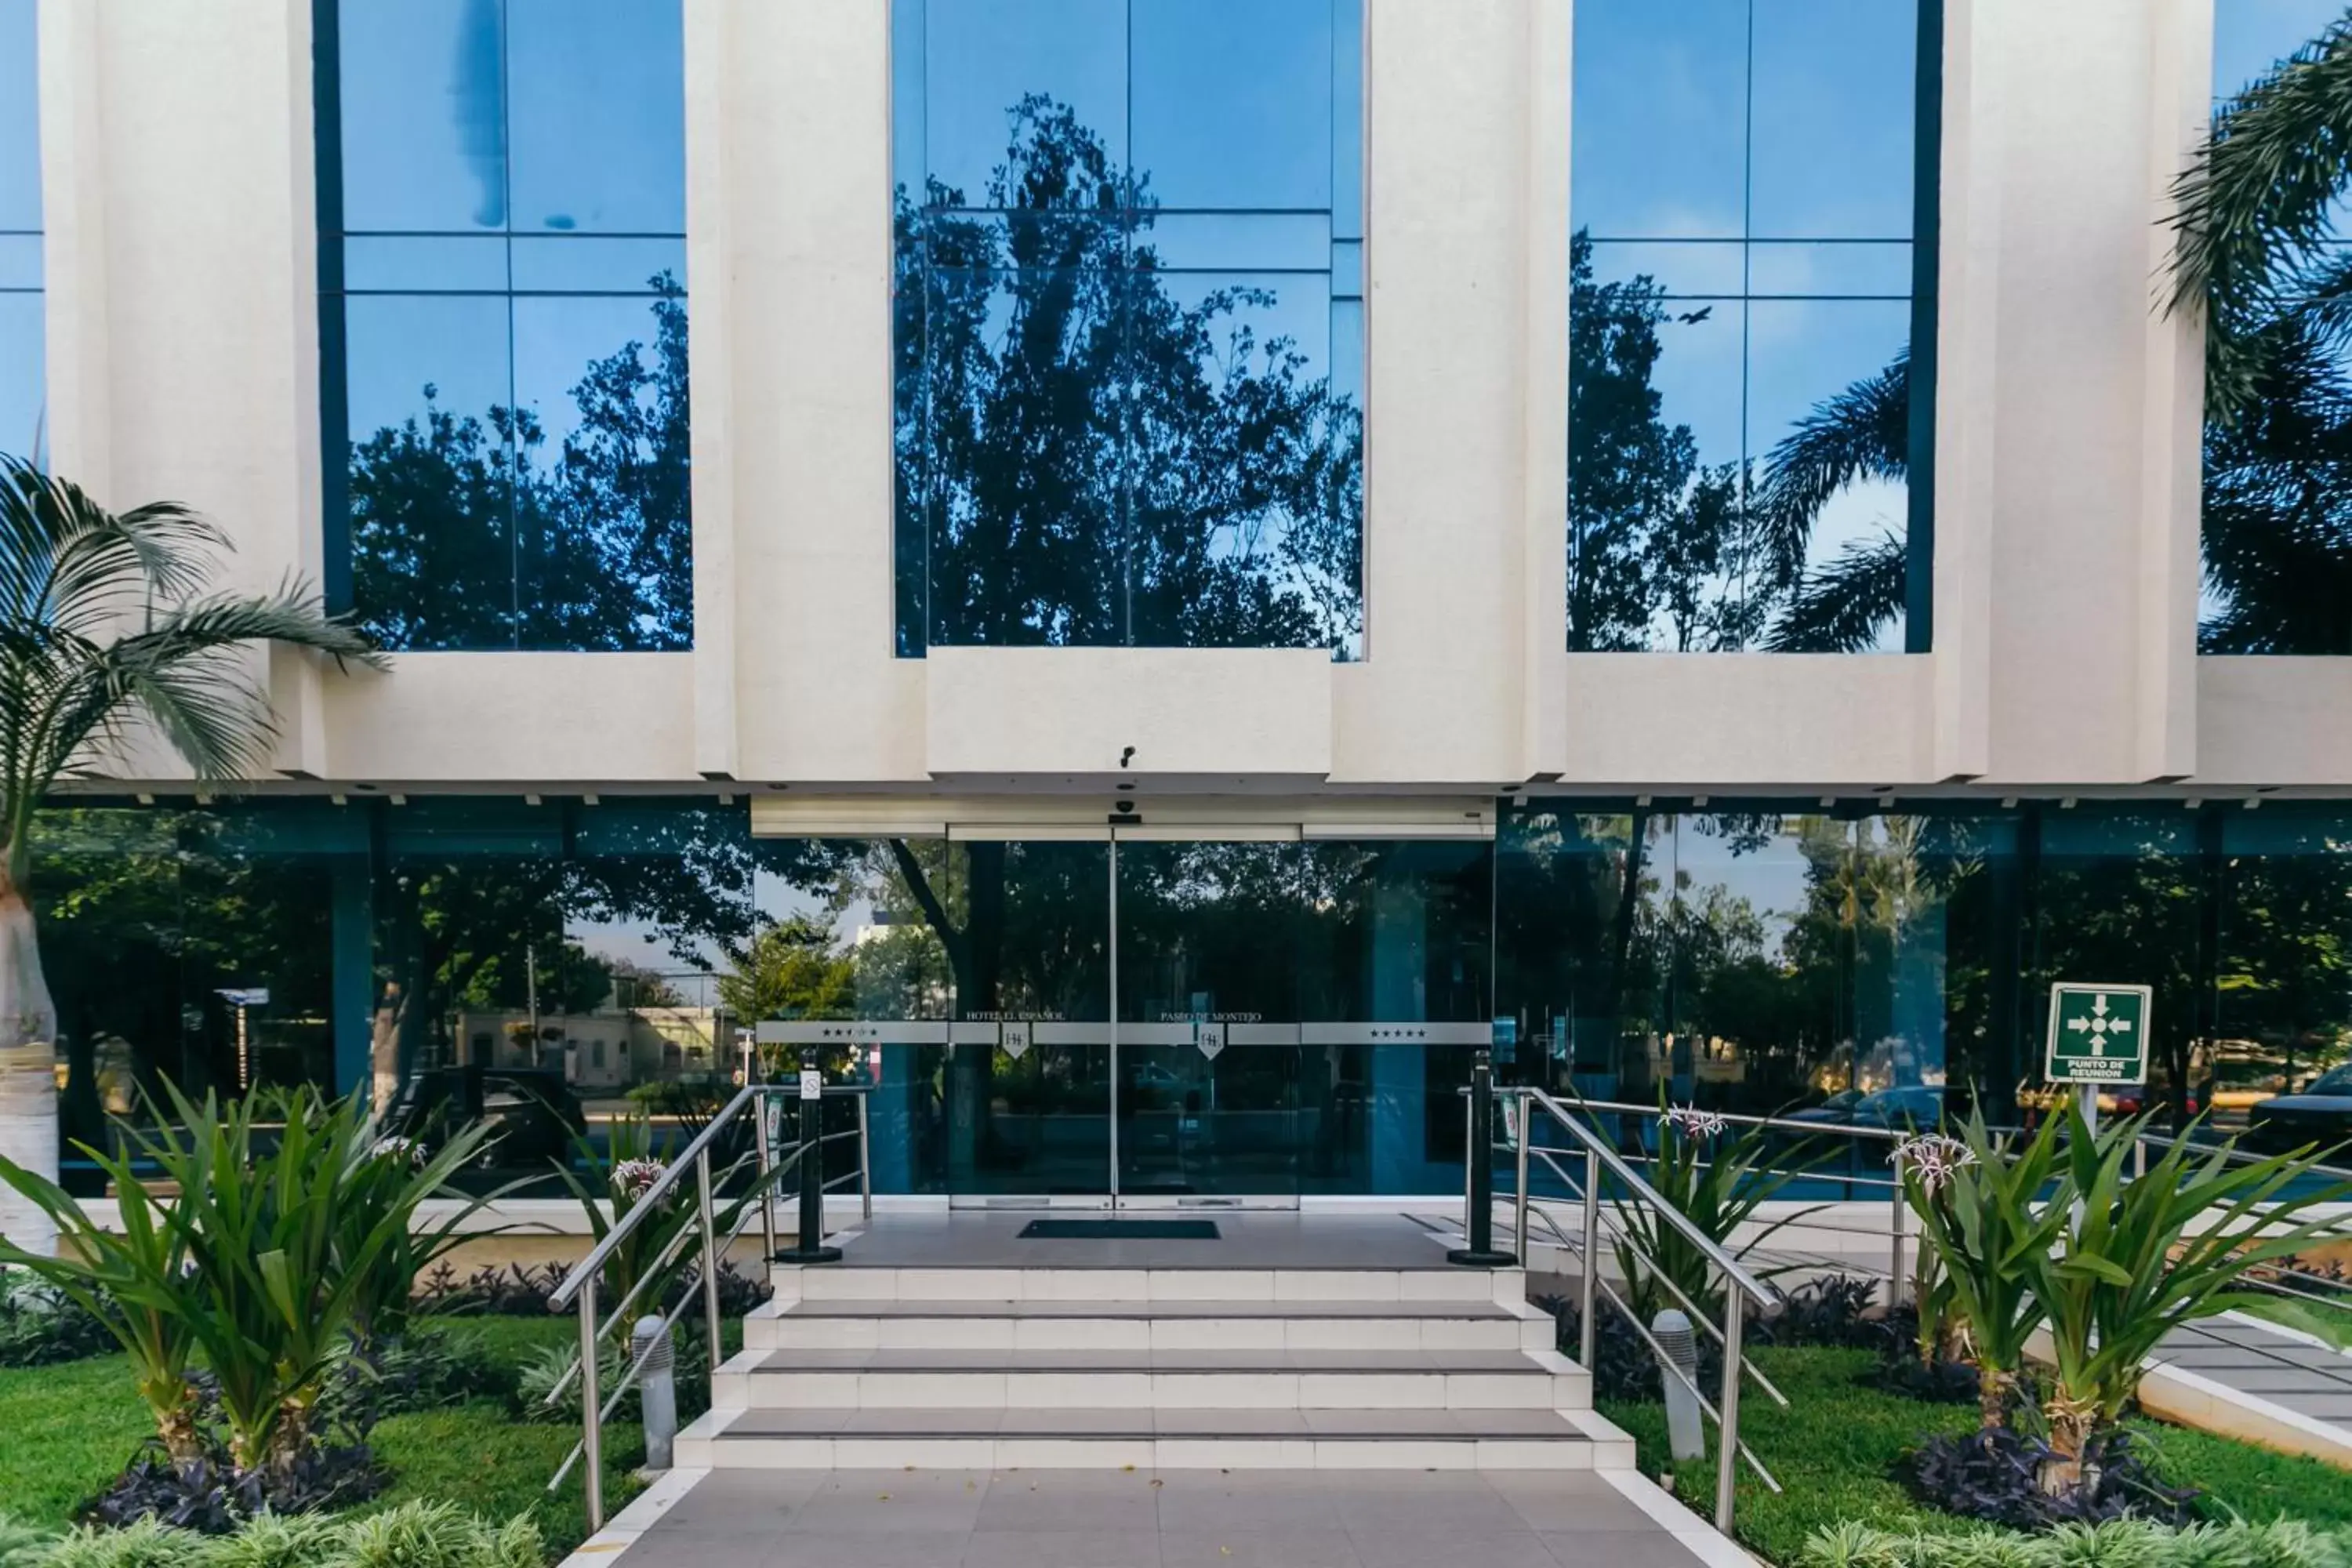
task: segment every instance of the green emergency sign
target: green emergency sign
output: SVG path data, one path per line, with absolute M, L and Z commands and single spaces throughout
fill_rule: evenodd
M 2147 1078 L 2148 1037 L 2152 1010 L 2150 986 L 2057 982 L 2052 987 L 2046 1053 L 2046 1078 L 2054 1083 L 2144 1084 Z

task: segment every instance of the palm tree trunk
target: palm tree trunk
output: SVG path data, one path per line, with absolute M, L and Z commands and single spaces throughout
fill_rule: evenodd
M 58 1088 L 55 1077 L 57 1014 L 40 963 L 34 914 L 24 889 L 6 865 L 14 857 L 0 846 L 0 1156 L 53 1182 L 58 1173 Z M 0 1189 L 0 1235 L 29 1251 L 46 1253 L 54 1249 L 57 1231 L 47 1216 L 11 1189 Z

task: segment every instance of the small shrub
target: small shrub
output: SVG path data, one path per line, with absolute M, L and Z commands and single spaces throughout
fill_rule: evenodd
M 353 1348 L 339 1361 L 322 1388 L 315 1417 L 321 1428 L 347 1432 L 355 1439 L 363 1439 L 378 1420 L 387 1416 L 457 1405 L 478 1397 L 512 1401 L 517 1382 L 515 1368 L 472 1335 L 416 1328 L 364 1350 Z
M 309 1568 L 330 1556 L 347 1525 L 341 1521 L 320 1514 L 287 1515 L 266 1511 L 255 1517 L 233 1533 L 207 1540 L 203 1549 L 202 1568 Z
M 391 1478 L 366 1444 L 313 1444 L 286 1466 L 239 1469 L 215 1438 L 197 1460 L 176 1462 L 152 1438 L 144 1450 L 107 1489 L 84 1504 L 77 1517 L 86 1526 L 124 1526 L 149 1517 L 188 1532 L 210 1536 L 229 1536 L 263 1513 L 293 1514 L 328 1511 L 362 1502 L 383 1489 Z
M 196 1560 L 203 1538 L 150 1517 L 132 1520 L 120 1528 L 79 1527 L 55 1542 L 48 1550 L 42 1568 L 186 1568 Z
M 1835 1348 L 1880 1348 L 1888 1336 L 1888 1315 L 1874 1309 L 1878 1282 L 1856 1276 L 1824 1275 L 1789 1289 L 1782 1310 L 1751 1326 L 1751 1338 L 1758 1342 L 1785 1346 L 1824 1346 Z
M 2095 1525 L 2068 1525 L 2042 1537 L 2025 1537 L 1987 1529 L 1891 1533 L 1853 1521 L 1817 1531 L 1804 1545 L 1794 1568 L 2339 1568 L 2352 1558 L 2352 1542 L 2293 1521 L 2254 1525 L 2242 1521 L 2178 1528 L 2143 1520 L 2119 1520 Z
M 1905 1457 L 1897 1470 L 1919 1501 L 1959 1517 L 2022 1531 L 2044 1531 L 2064 1524 L 2097 1523 L 2130 1516 L 2177 1526 L 2193 1522 L 2196 1491 L 2164 1486 L 2133 1448 L 2133 1436 L 2127 1429 L 2110 1429 L 2093 1438 L 2084 1450 L 2082 1481 L 2056 1494 L 2044 1489 L 2041 1476 L 2053 1456 L 2050 1444 L 2004 1426 L 1981 1428 L 1972 1435 L 1937 1436 Z
M 98 1354 L 118 1348 L 105 1323 L 62 1291 L 24 1268 L 0 1268 L 0 1367 L 26 1367 L 57 1364 Z
M 419 1283 L 414 1309 L 419 1315 L 538 1317 L 549 1315 L 551 1298 L 567 1272 L 561 1265 L 483 1267 L 461 1278 L 446 1262 L 428 1273 Z M 763 1279 L 740 1272 L 731 1262 L 721 1260 L 719 1274 L 721 1315 L 740 1318 L 765 1301 L 771 1292 Z M 684 1295 L 699 1289 L 699 1274 L 691 1270 L 659 1293 L 658 1310 L 673 1310 Z M 600 1283 L 599 1299 L 607 1312 L 620 1299 L 606 1281 Z
M 0 1512 L 0 1568 L 40 1568 L 56 1540 L 55 1533 Z
M 1981 1405 L 1981 1380 L 1979 1369 L 1971 1363 L 1939 1360 L 1923 1363 L 1915 1352 L 1899 1352 L 1883 1356 L 1877 1365 L 1861 1380 L 1866 1385 L 1886 1393 L 1927 1403 Z

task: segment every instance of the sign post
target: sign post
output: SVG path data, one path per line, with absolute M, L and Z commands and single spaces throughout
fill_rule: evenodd
M 2053 984 L 2045 1051 L 2045 1076 L 2052 1084 L 2072 1084 L 2089 1134 L 2096 1136 L 2098 1125 L 2097 1096 L 2101 1085 L 2134 1086 L 2145 1084 L 2147 1075 L 2153 993 L 2148 985 L 2112 985 L 2063 981 Z M 2077 1199 L 2074 1219 L 2079 1231 L 2083 1205 Z

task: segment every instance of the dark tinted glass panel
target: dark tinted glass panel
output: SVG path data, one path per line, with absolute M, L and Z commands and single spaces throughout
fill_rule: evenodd
M 1916 170 L 1936 145 L 1932 92 L 1939 40 L 1920 26 L 1941 16 L 1933 0 L 1703 0 L 1667 8 L 1629 0 L 1595 0 L 1576 8 L 1572 205 L 1569 637 L 1572 650 L 1923 650 L 1928 628 L 1912 621 L 1928 564 L 1927 494 L 1908 483 L 1912 451 L 1933 427 L 1929 397 L 1912 398 L 1907 355 L 1917 321 L 1932 316 L 1932 234 L 1916 236 Z
M 979 643 L 1327 647 L 1344 658 L 1360 651 L 1360 132 L 1346 117 L 1360 114 L 1360 0 L 1173 5 L 1172 0 L 894 0 L 894 163 L 898 183 L 898 651 Z
M 2338 809 L 2290 808 L 2229 812 L 2221 825 L 2221 868 L 2215 972 L 2217 1015 L 2212 1044 L 2192 1068 L 2191 1088 L 2205 1088 L 2199 1103 L 2215 1105 L 2215 1115 L 2233 1121 L 2263 1095 L 2293 1092 L 2342 1059 L 2352 1038 L 2352 820 Z
M 387 647 L 653 650 L 691 647 L 691 571 L 683 248 L 682 22 L 676 0 L 320 0 L 322 36 L 336 44 L 340 64 L 320 100 L 322 321 L 330 459 L 343 470 L 330 486 L 330 585 Z
M 41 192 L 37 102 L 37 0 L 0 0 L 0 453 L 38 457 L 44 445 L 41 427 L 45 394 Z
M 2333 294 L 2352 251 L 2352 202 L 2338 189 L 2324 233 L 2309 245 L 2274 245 L 2263 287 L 2238 307 L 2228 335 L 2211 334 L 2209 370 L 2203 474 L 2200 651 L 2208 653 L 2352 655 L 2352 363 L 2325 305 L 2314 305 L 2315 296 Z M 2273 79 L 2282 64 L 2343 20 L 2343 6 L 2316 0 L 2216 0 L 2213 78 L 2217 134 L 2229 135 L 2229 110 L 2240 92 Z

